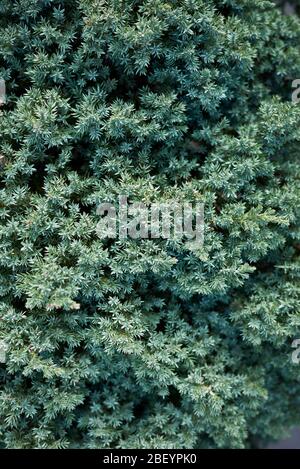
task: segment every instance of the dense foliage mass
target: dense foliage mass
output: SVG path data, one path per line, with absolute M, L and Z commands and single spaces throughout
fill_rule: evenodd
M 0 0 L 0 75 L 6 82 L 7 100 L 0 113 L 0 339 L 7 345 L 6 358 L 0 365 L 0 442 L 5 448 L 250 448 L 280 436 L 285 429 L 300 422 L 300 365 L 293 364 L 291 342 L 300 336 L 299 291 L 299 174 L 300 105 L 291 102 L 292 80 L 300 77 L 300 17 L 284 15 L 279 5 L 262 0 Z M 131 201 L 158 202 L 173 199 L 205 203 L 205 239 L 202 248 L 185 241 L 100 239 L 96 234 L 98 202 L 116 200 L 119 194 L 126 194 Z

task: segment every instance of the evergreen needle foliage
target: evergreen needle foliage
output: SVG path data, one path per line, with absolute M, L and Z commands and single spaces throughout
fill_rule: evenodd
M 6 81 L 7 99 L 0 112 L 0 339 L 7 344 L 6 361 L 0 364 L 0 442 L 5 448 L 248 448 L 281 436 L 285 429 L 300 422 L 300 367 L 291 362 L 293 339 L 300 337 L 299 246 L 299 179 L 300 105 L 291 104 L 292 80 L 300 78 L 300 17 L 283 15 L 281 6 L 264 0 L 0 0 L 0 76 Z M 205 203 L 205 245 L 195 248 L 189 242 L 158 239 L 101 240 L 96 234 L 98 202 L 115 201 L 120 193 L 132 201 L 161 202 L 172 199 Z

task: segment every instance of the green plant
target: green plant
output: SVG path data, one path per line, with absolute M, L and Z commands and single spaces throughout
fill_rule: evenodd
M 0 338 L 7 344 L 6 361 L 0 365 L 0 442 L 7 448 L 225 448 L 247 448 L 279 437 L 289 426 L 300 422 L 300 372 L 291 359 L 291 344 L 299 329 L 299 172 L 300 106 L 291 104 L 292 80 L 300 77 L 300 25 L 297 16 L 284 16 L 272 2 L 261 0 L 39 0 L 0 1 L 0 74 L 7 83 L 7 101 L 0 113 L 1 170 L 0 175 Z M 100 240 L 96 234 L 98 202 L 116 200 L 120 193 L 134 201 L 157 202 L 173 199 L 205 203 L 205 237 L 203 247 L 194 248 L 189 243 L 166 240 Z

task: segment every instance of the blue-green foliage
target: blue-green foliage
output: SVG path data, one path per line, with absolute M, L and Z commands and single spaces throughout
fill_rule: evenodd
M 8 344 L 6 363 L 0 364 L 0 442 L 7 448 L 199 448 L 250 447 L 280 436 L 285 428 L 300 422 L 300 368 L 291 361 L 293 339 L 299 337 L 299 171 L 300 105 L 291 104 L 292 80 L 300 77 L 300 24 L 297 16 L 284 16 L 272 2 L 260 0 L 0 0 L 0 75 L 7 83 L 7 101 L 0 114 L 1 169 L 0 174 L 0 338 Z M 131 201 L 160 202 L 170 199 L 205 202 L 205 239 L 203 247 L 193 248 L 190 243 L 161 240 L 100 240 L 95 233 L 98 202 L 116 200 L 119 194 L 126 194 Z

